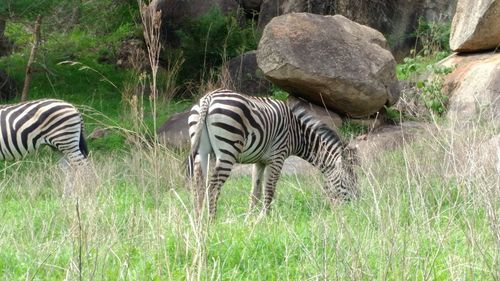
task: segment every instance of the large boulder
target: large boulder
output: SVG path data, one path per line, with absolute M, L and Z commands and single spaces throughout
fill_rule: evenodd
M 395 71 L 396 63 L 391 53 L 387 48 L 386 40 L 381 33 L 371 28 L 355 23 L 340 15 L 330 16 L 323 16 L 306 13 L 293 13 L 274 18 L 265 28 L 258 48 L 257 57 L 258 64 L 268 79 L 293 94 L 319 105 L 324 105 L 336 112 L 354 117 L 361 117 L 373 114 L 378 111 L 385 105 L 393 105 L 399 96 Z
M 457 0 L 427 0 L 401 1 L 397 0 L 375 1 L 341 0 L 263 0 L 259 14 L 258 27 L 262 30 L 268 22 L 274 17 L 293 12 L 306 12 L 324 15 L 332 15 L 339 14 L 344 16 L 363 25 L 367 25 L 382 32 L 391 43 L 392 50 L 396 57 L 401 58 L 408 55 L 410 49 L 415 48 L 415 38 L 408 35 L 413 33 L 418 23 L 418 19 L 421 18 L 428 22 L 448 22 L 453 17 Z
M 459 0 L 454 18 L 452 24 L 450 40 L 450 46 L 453 51 L 460 52 L 471 52 L 497 48 L 500 44 L 500 1 L 494 0 L 478 0 L 474 1 L 464 0 Z
M 17 85 L 15 81 L 8 76 L 6 72 L 0 70 L 0 100 L 5 101 L 10 99 L 16 96 L 17 94 Z
M 261 70 L 258 68 L 256 56 L 256 51 L 252 51 L 243 54 L 228 61 L 226 65 L 228 83 L 227 87 L 249 95 L 260 96 L 266 95 L 270 92 L 272 85 L 264 76 Z
M 444 87 L 445 94 L 450 97 L 447 116 L 454 120 L 492 120 L 495 122 L 500 122 L 500 54 L 495 54 L 462 55 L 454 54 L 442 62 L 441 65 L 456 68 L 445 78 Z

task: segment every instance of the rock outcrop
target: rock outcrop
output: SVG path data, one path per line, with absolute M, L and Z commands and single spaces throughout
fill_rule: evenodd
M 293 94 L 304 98 L 318 105 L 323 105 L 336 112 L 354 117 L 361 117 L 375 113 L 385 105 L 390 105 L 396 102 L 399 94 L 395 73 L 396 62 L 388 48 L 384 36 L 379 32 L 371 28 L 355 23 L 340 15 L 332 16 L 323 16 L 306 13 L 293 13 L 274 18 L 265 28 L 257 51 L 257 63 L 269 80 Z
M 452 24 L 450 42 L 450 46 L 453 51 L 460 52 L 470 52 L 493 49 L 500 47 L 500 1 L 494 0 L 478 0 L 474 1 L 464 0 L 459 0 L 454 18 Z
M 455 68 L 453 72 L 446 77 L 443 90 L 450 97 L 447 116 L 454 120 L 493 120 L 500 123 L 500 54 L 488 54 L 464 55 L 454 54 L 442 62 L 441 65 Z

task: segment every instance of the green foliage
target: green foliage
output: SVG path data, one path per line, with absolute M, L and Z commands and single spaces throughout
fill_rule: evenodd
M 33 22 L 37 15 L 43 16 L 42 25 L 42 34 L 49 32 L 65 32 L 74 27 L 84 28 L 89 34 L 98 35 L 104 35 L 118 31 L 124 32 L 121 26 L 132 25 L 139 15 L 139 10 L 137 1 L 133 0 L 123 0 L 119 1 L 109 0 L 45 0 L 41 1 L 25 0 L 2 0 L 0 3 L 0 18 L 6 18 L 8 22 L 12 21 L 17 22 Z
M 401 121 L 404 117 L 405 118 L 404 114 L 395 108 L 391 106 L 392 107 L 385 107 L 385 115 L 387 119 L 392 121 L 396 123 Z
M 273 85 L 272 88 L 272 94 L 271 96 L 275 99 L 281 100 L 285 100 L 289 97 L 289 93 L 282 89 L 277 86 Z
M 416 40 L 415 48 L 411 50 L 409 57 L 404 58 L 404 63 L 397 66 L 397 76 L 399 80 L 405 80 L 413 78 L 417 75 L 420 75 L 427 70 L 427 66 L 434 64 L 446 57 L 450 54 L 449 44 L 450 28 L 450 23 L 438 22 L 426 22 L 423 18 L 419 18 L 417 27 L 414 33 Z
M 24 0 L 2 0 L 0 3 L 0 17 L 4 17 L 6 18 L 10 17 L 17 18 L 26 18 L 31 19 L 35 18 L 39 14 L 45 14 L 54 9 L 55 6 L 63 2 L 71 3 L 75 1 L 67 0 L 46 0 L 42 1 Z
M 431 56 L 425 57 L 418 55 L 414 57 L 408 57 L 404 59 L 404 63 L 397 66 L 397 75 L 399 80 L 411 80 L 421 92 L 418 97 L 425 107 L 440 115 L 444 113 L 446 109 L 445 105 L 446 105 L 448 98 L 442 91 L 444 76 L 451 73 L 452 69 L 448 67 L 438 66 L 437 62 L 445 57 L 448 53 L 444 52 L 438 52 Z M 397 109 L 386 111 L 390 114 L 392 113 L 396 114 Z M 392 116 L 388 116 L 391 120 Z M 398 116 L 394 116 L 393 117 L 398 118 Z
M 444 113 L 446 109 L 446 104 L 448 97 L 442 92 L 443 80 L 445 75 L 451 72 L 451 69 L 437 66 L 437 62 L 448 56 L 450 52 L 449 45 L 450 23 L 428 22 L 420 18 L 418 22 L 418 26 L 414 34 L 417 41 L 415 48 L 411 52 L 411 56 L 405 58 L 403 63 L 397 65 L 396 72 L 398 80 L 409 80 L 410 83 L 414 84 L 419 91 L 416 102 L 417 107 L 421 104 L 426 108 L 440 115 Z M 400 112 L 394 108 L 387 108 L 386 111 L 389 119 L 396 121 L 406 117 L 404 112 Z
M 5 36 L 10 40 L 18 47 L 20 47 L 28 45 L 33 39 L 32 40 L 33 35 L 27 31 L 24 25 L 20 23 L 9 21 L 6 25 L 5 32 Z
M 429 71 L 433 74 L 430 79 L 427 79 L 422 81 L 418 81 L 416 85 L 422 92 L 420 96 L 425 106 L 429 109 L 440 115 L 444 113 L 446 109 L 446 105 L 448 98 L 442 91 L 444 75 L 451 73 L 451 68 L 447 67 L 441 67 L 434 65 L 429 65 L 428 67 Z
M 444 51 L 440 51 L 430 55 L 426 56 L 418 55 L 413 56 L 404 58 L 404 63 L 397 65 L 396 69 L 396 73 L 398 80 L 414 80 L 418 78 L 418 76 L 424 74 L 428 70 L 428 66 L 434 64 L 448 56 L 449 52 Z M 414 54 L 414 50 L 412 53 Z
M 225 60 L 235 57 L 247 51 L 256 49 L 260 35 L 253 26 L 241 27 L 238 22 L 236 15 L 232 14 L 228 15 L 224 15 L 219 8 L 214 8 L 204 15 L 194 19 L 185 25 L 177 34 L 180 39 L 182 52 L 185 60 L 180 76 L 182 81 L 197 80 L 205 78 L 204 75 L 214 69 L 220 67 Z
M 429 56 L 442 51 L 449 53 L 450 52 L 449 43 L 451 24 L 450 22 L 428 22 L 422 17 L 418 19 L 418 25 L 416 30 L 414 34 L 416 38 L 417 42 L 416 49 L 424 56 Z
M 349 139 L 356 136 L 361 135 L 367 132 L 369 128 L 365 125 L 363 125 L 349 120 L 345 122 L 343 122 L 343 123 L 339 130 L 341 135 L 345 139 Z
M 80 26 L 84 26 L 89 33 L 108 36 L 110 34 L 118 33 L 123 35 L 124 31 L 129 31 L 138 32 L 135 28 L 134 22 L 136 22 L 139 16 L 139 11 L 138 2 L 135 0 L 122 0 L 118 1 L 114 0 L 81 0 L 81 17 Z

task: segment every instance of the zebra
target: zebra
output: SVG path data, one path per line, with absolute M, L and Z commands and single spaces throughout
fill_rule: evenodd
M 70 164 L 75 167 L 87 164 L 88 150 L 86 142 L 83 133 L 83 120 L 77 109 L 72 105 L 62 100 L 50 99 L 42 99 L 15 104 L 0 106 L 0 160 L 18 160 L 35 151 L 42 145 L 48 145 L 61 152 Z
M 195 180 L 196 189 L 194 193 L 195 207 L 198 212 L 202 209 L 205 195 L 203 179 L 207 179 L 209 214 L 212 219 L 216 215 L 217 202 L 221 187 L 229 176 L 235 163 L 253 164 L 252 183 L 252 193 L 250 197 L 250 210 L 260 203 L 264 189 L 264 212 L 268 211 L 274 196 L 276 187 L 285 159 L 292 155 L 299 156 L 321 170 L 325 177 L 324 190 L 332 201 L 349 201 L 355 194 L 356 178 L 352 164 L 353 149 L 344 145 L 337 134 L 322 122 L 314 118 L 301 104 L 300 100 L 293 98 L 283 101 L 261 97 L 252 97 L 225 89 L 220 89 L 208 93 L 200 99 L 199 103 L 192 107 L 188 120 L 191 149 L 188 159 L 188 172 Z M 215 164 L 212 175 L 208 178 L 208 169 L 209 155 L 215 155 Z

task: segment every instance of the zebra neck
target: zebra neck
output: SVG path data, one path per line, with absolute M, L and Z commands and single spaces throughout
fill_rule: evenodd
M 294 112 L 295 118 L 295 128 L 293 131 L 296 133 L 293 139 L 293 148 L 294 154 L 309 162 L 327 176 L 332 173 L 340 160 L 341 154 L 343 147 L 342 143 L 337 133 L 318 120 L 314 118 L 305 111 L 301 111 L 297 112 Z
M 330 132 L 326 131 L 322 128 L 319 128 L 314 124 L 307 126 L 302 125 L 297 135 L 296 148 L 296 155 L 307 161 L 314 166 L 319 169 L 322 173 L 327 174 L 331 172 L 334 160 L 337 158 L 336 152 L 341 144 L 339 140 L 332 136 Z

